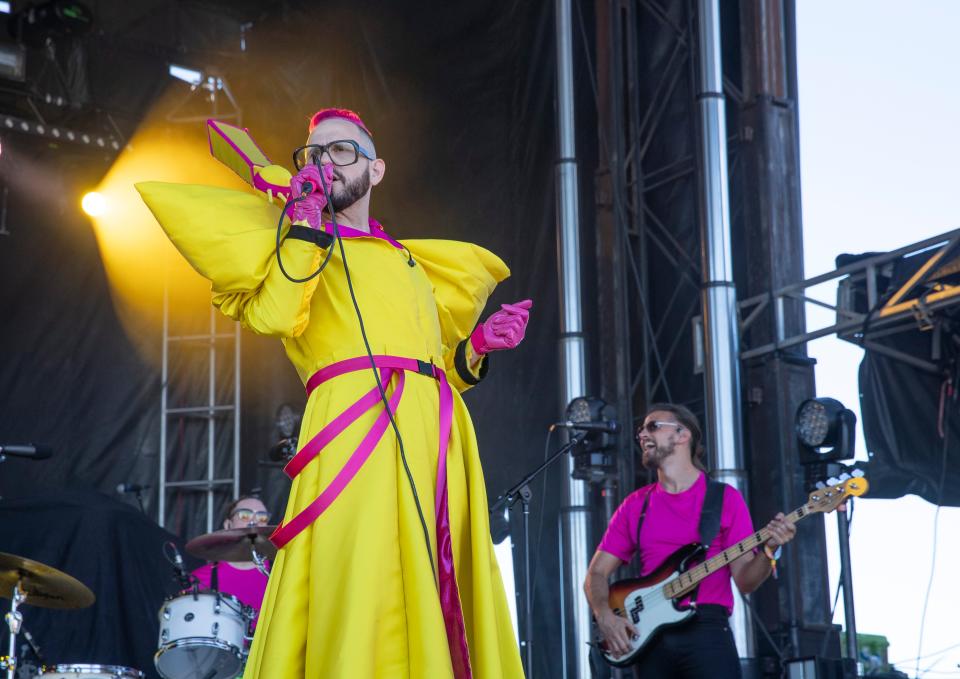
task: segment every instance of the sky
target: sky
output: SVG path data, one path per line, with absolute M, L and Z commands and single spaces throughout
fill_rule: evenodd
M 891 250 L 960 227 L 957 161 L 960 157 L 960 42 L 956 35 L 960 20 L 960 0 L 797 0 L 797 20 L 802 199 L 806 277 L 833 270 L 836 254 Z M 851 529 L 851 552 L 857 632 L 886 635 L 890 643 L 888 658 L 911 677 L 960 677 L 960 631 L 956 625 L 958 594 L 951 577 L 960 564 L 960 508 L 937 508 L 913 495 L 896 500 L 858 500 Z M 816 358 L 817 395 L 836 397 L 859 415 L 857 372 L 863 351 L 838 339 L 828 337 L 808 344 L 809 354 Z M 832 592 L 839 574 L 836 521 L 831 514 L 826 522 Z M 862 430 L 857 432 L 857 458 L 866 459 Z M 841 600 L 833 621 L 842 624 L 844 619 Z M 824 323 L 823 316 L 809 315 L 808 322 Z M 825 300 L 835 294 L 835 287 L 823 292 Z M 924 617 L 923 608 L 929 586 L 929 603 Z

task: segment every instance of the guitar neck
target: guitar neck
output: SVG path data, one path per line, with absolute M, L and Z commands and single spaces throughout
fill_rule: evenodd
M 770 537 L 769 530 L 763 528 L 704 562 L 689 570 L 684 572 L 664 586 L 664 593 L 667 598 L 677 598 L 695 587 L 704 578 L 749 553 L 754 549 L 764 544 Z M 808 505 L 803 505 L 785 517 L 788 522 L 795 523 L 812 513 Z

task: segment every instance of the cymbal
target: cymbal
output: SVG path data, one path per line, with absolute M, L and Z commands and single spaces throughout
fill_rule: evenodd
M 265 558 L 272 558 L 276 555 L 277 549 L 269 540 L 269 536 L 276 528 L 275 524 L 268 526 L 253 526 L 235 529 L 227 529 L 216 531 L 199 536 L 189 541 L 186 545 L 186 550 L 194 556 L 209 561 L 247 562 L 252 561 L 251 547 Z
M 26 596 L 24 604 L 47 608 L 84 608 L 94 603 L 95 595 L 87 586 L 71 576 L 47 565 L 18 556 L 0 552 L 0 597 L 13 599 L 13 593 L 18 581 Z

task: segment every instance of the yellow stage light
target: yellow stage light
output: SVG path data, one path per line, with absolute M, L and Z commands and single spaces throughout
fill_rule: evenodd
M 92 217 L 98 217 L 106 213 L 107 209 L 107 202 L 105 197 L 96 191 L 92 191 L 85 194 L 82 199 L 81 204 L 82 208 L 86 214 Z

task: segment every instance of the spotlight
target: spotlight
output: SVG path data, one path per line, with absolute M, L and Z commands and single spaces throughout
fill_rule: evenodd
M 856 415 L 836 399 L 828 398 L 816 398 L 804 401 L 797 410 L 795 427 L 799 444 L 800 457 L 799 461 L 803 464 L 813 464 L 851 459 L 854 455 Z
M 616 474 L 616 463 L 612 451 L 616 444 L 615 433 L 617 426 L 607 414 L 608 406 L 604 400 L 596 397 L 579 397 L 572 400 L 568 405 L 565 412 L 568 427 L 574 430 L 578 429 L 577 425 L 594 425 L 581 429 L 587 433 L 581 444 L 571 451 L 574 461 L 573 478 L 598 483 L 611 476 Z
M 97 217 L 103 215 L 107 210 L 107 202 L 104 196 L 97 192 L 93 191 L 84 195 L 81 202 L 82 210 L 88 215 L 92 217 Z
M 174 64 L 170 64 L 168 68 L 168 72 L 170 76 L 183 81 L 194 86 L 200 85 L 203 80 L 203 76 L 202 72 L 194 69 L 179 65 Z

